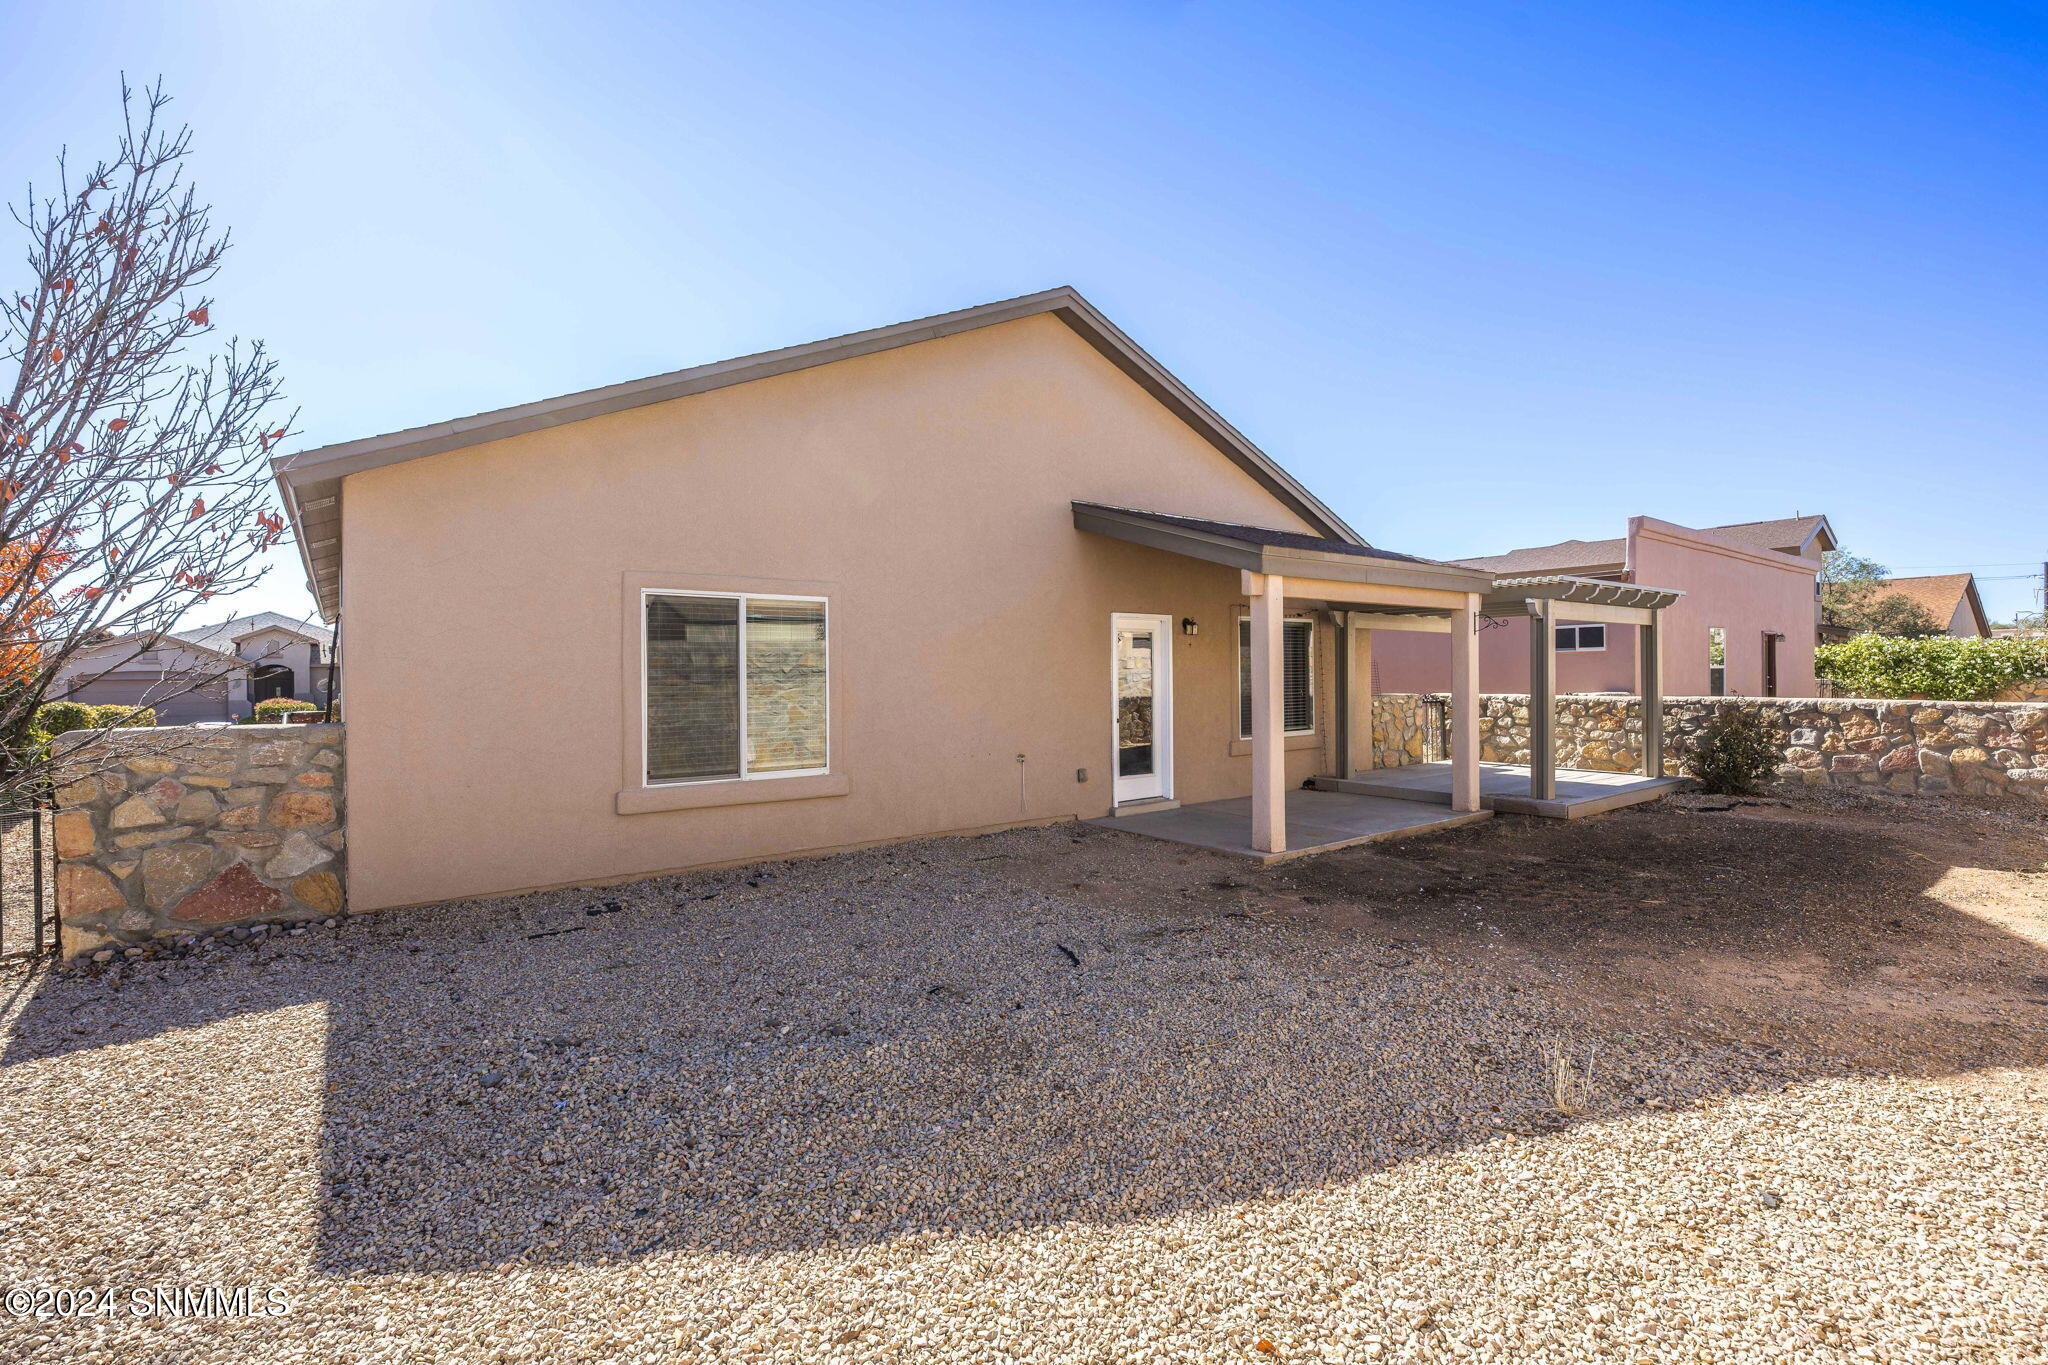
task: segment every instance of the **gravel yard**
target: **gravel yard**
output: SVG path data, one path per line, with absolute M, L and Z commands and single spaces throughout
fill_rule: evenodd
M 281 1287 L 291 1306 L 280 1317 L 0 1319 L 0 1357 L 10 1361 L 1788 1361 L 2048 1361 L 2048 825 L 2037 815 L 1829 793 L 1719 811 L 1690 798 L 1573 824 L 1515 819 L 1263 869 L 1116 832 L 1061 826 L 637 884 L 394 913 L 192 959 L 0 978 L 0 1286 Z

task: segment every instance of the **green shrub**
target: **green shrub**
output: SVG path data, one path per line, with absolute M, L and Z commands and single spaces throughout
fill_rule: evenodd
M 1762 710 L 1745 706 L 1723 706 L 1719 714 L 1702 729 L 1684 758 L 1684 772 L 1699 781 L 1709 793 L 1731 795 L 1754 793 L 1773 777 L 1783 757 L 1775 726 Z
M 270 698 L 256 704 L 254 708 L 254 723 L 281 723 L 286 714 L 321 710 L 319 706 L 310 702 L 289 698 Z
M 98 728 L 99 723 L 94 716 L 98 708 L 80 703 L 65 701 L 44 703 L 33 712 L 32 727 L 49 735 L 55 735 L 72 731 Z
M 157 726 L 157 715 L 153 708 L 113 704 L 92 707 L 95 727 L 120 728 L 149 728 Z
M 1903 638 L 1869 634 L 1816 648 L 1816 671 L 1850 696 L 1874 698 L 1924 697 L 1935 700 L 1986 700 L 2008 687 L 2048 677 L 2048 639 L 1927 637 Z

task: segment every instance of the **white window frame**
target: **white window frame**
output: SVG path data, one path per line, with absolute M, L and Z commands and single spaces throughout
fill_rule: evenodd
M 1283 618 L 1283 692 L 1284 679 L 1285 631 L 1297 624 L 1307 625 L 1309 644 L 1306 656 L 1309 709 L 1309 725 L 1302 729 L 1282 729 L 1283 739 L 1317 734 L 1317 663 L 1318 635 L 1315 616 L 1297 613 Z M 1245 732 L 1242 724 L 1248 701 L 1247 683 L 1242 640 L 1250 614 L 1240 612 L 1236 618 L 1238 624 L 1233 637 L 1234 653 L 1232 662 L 1238 685 L 1237 716 L 1240 721 L 1239 741 L 1249 741 L 1253 736 Z
M 829 597 L 777 592 L 740 592 L 682 588 L 641 588 L 639 595 L 639 683 L 641 704 L 639 773 L 642 786 L 648 789 L 713 786 L 726 784 L 824 776 L 830 772 L 832 735 L 831 712 L 831 683 L 832 629 Z M 649 733 L 651 722 L 651 704 L 648 677 L 647 605 L 650 597 L 705 597 L 729 599 L 738 601 L 738 639 L 739 707 L 738 754 L 741 771 L 737 776 L 684 779 L 654 779 L 649 771 Z M 754 773 L 747 772 L 748 728 L 747 685 L 747 602 L 753 599 L 818 603 L 825 612 L 825 764 L 818 767 Z
M 1605 652 L 1607 648 L 1606 639 L 1606 624 L 1592 624 L 1562 625 L 1553 627 L 1556 653 Z M 1600 630 L 1602 643 L 1598 646 L 1586 647 L 1579 644 L 1582 632 L 1589 629 Z M 1568 632 L 1572 641 L 1569 646 L 1562 641 Z

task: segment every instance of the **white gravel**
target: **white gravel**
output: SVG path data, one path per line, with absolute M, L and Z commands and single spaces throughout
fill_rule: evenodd
M 1185 877 L 1223 869 L 1166 846 L 1062 829 L 920 844 L 791 865 L 382 916 L 203 959 L 118 966 L 104 976 L 11 978 L 0 1083 L 0 1286 L 281 1286 L 292 1302 L 278 1318 L 0 1319 L 0 1359 L 11 1361 L 1608 1361 L 2042 1361 L 2048 1311 L 2048 1064 L 1937 1080 L 1847 1073 L 1814 1059 L 1667 1031 L 1621 1034 L 1561 976 L 1483 970 L 1379 930 L 1313 931 L 1270 919 L 1249 892 L 1177 896 L 1144 914 L 1028 890 L 1004 869 L 1115 838 L 1121 859 Z M 1590 1052 L 1583 1114 L 1557 1115 L 1547 1059 Z

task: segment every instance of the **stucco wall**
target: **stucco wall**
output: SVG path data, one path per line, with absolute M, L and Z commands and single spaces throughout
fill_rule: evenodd
M 1630 520 L 1626 554 L 1630 582 L 1684 592 L 1661 616 L 1662 687 L 1667 694 L 1709 692 L 1708 630 L 1717 626 L 1727 631 L 1727 694 L 1763 695 L 1763 632 L 1780 632 L 1777 696 L 1812 696 L 1818 689 L 1813 669 L 1816 563 L 1812 559 L 1756 548 L 1722 535 L 1639 516 Z M 1383 630 L 1374 632 L 1373 650 L 1382 689 L 1396 694 L 1444 689 L 1449 683 L 1449 643 L 1442 635 Z M 1558 653 L 1556 667 L 1559 693 L 1638 691 L 1638 633 L 1633 626 L 1609 626 L 1605 651 Z M 1526 618 L 1502 618 L 1480 631 L 1480 688 L 1486 692 L 1521 692 L 1528 688 L 1529 624 Z M 1561 613 L 1557 624 L 1574 624 L 1572 617 Z
M 353 906 L 370 908 L 502 892 L 926 834 L 1106 813 L 1111 807 L 1111 613 L 1141 611 L 1197 620 L 1199 635 L 1174 634 L 1176 797 L 1192 802 L 1247 793 L 1251 759 L 1235 747 L 1237 572 L 1076 531 L 1069 503 L 1077 498 L 1306 530 L 1302 522 L 1056 320 L 1041 316 L 354 475 L 343 483 Z M 846 793 L 759 804 L 618 814 L 630 778 L 628 583 L 666 580 L 768 591 L 793 582 L 831 599 L 832 766 Z M 458 715 L 437 704 L 450 656 L 499 660 L 485 684 L 464 688 Z M 1320 770 L 1321 737 L 1287 753 L 1290 781 Z
M 1818 691 L 1814 671 L 1814 562 L 1800 557 L 1743 546 L 1726 538 L 1645 518 L 1632 520 L 1632 576 L 1637 583 L 1683 590 L 1685 594 L 1661 614 L 1663 685 L 1667 695 L 1708 693 L 1710 627 L 1726 629 L 1726 694 L 1733 696 L 1764 696 L 1763 632 L 1772 630 L 1785 636 L 1778 644 L 1778 697 L 1811 697 Z M 1511 690 L 1527 689 L 1526 674 Z
M 1373 655 L 1381 687 L 1392 694 L 1448 690 L 1451 680 L 1449 639 L 1446 635 L 1414 631 L 1376 630 L 1373 634 Z M 1636 627 L 1608 625 L 1604 651 L 1562 651 L 1556 655 L 1557 686 L 1561 692 L 1634 691 L 1636 686 Z M 1482 622 L 1479 641 L 1481 691 L 1493 692 L 1528 688 L 1529 622 L 1526 617 L 1501 617 Z M 1558 624 L 1577 624 L 1568 617 L 1560 617 Z

